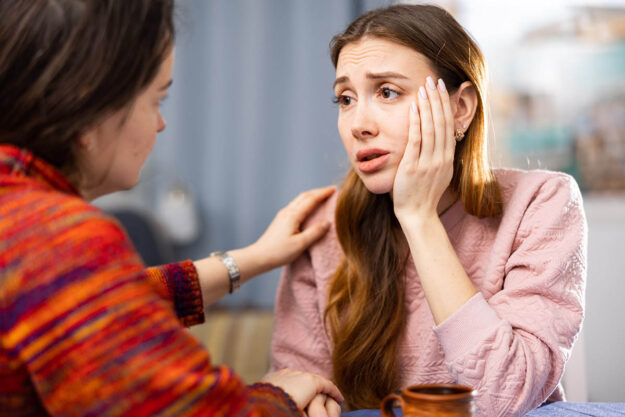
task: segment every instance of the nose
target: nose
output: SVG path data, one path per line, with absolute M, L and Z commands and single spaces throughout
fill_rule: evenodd
M 158 117 L 158 121 L 157 132 L 161 132 L 164 130 L 165 130 L 167 124 L 165 120 L 161 114 L 159 114 Z
M 352 121 L 352 129 L 351 127 L 352 134 L 356 139 L 363 140 L 376 137 L 379 133 L 377 124 L 373 112 L 368 103 L 361 103 L 363 102 L 357 104 L 354 117 Z

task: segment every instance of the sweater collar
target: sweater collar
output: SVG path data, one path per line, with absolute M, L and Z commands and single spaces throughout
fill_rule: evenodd
M 58 169 L 41 159 L 35 156 L 32 152 L 12 145 L 4 144 L 0 144 L 0 176 L 19 177 L 27 177 L 62 192 L 79 196 L 80 195 L 77 189 L 66 177 L 62 175 Z

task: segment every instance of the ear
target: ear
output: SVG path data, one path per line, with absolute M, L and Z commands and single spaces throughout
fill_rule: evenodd
M 464 81 L 459 87 L 452 97 L 452 103 L 454 110 L 454 131 L 461 130 L 464 134 L 474 118 L 478 103 L 477 93 L 473 84 L 469 81 Z
M 88 153 L 92 152 L 95 148 L 96 143 L 95 136 L 92 130 L 82 133 L 78 138 L 77 142 L 76 142 L 78 150 L 82 153 Z

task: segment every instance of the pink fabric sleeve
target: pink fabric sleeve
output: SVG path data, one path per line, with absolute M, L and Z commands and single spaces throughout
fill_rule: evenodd
M 481 294 L 476 295 L 450 317 L 434 329 L 444 351 L 448 369 L 457 382 L 475 387 L 479 392 L 477 405 L 481 415 L 522 415 L 541 404 L 555 391 L 583 320 L 586 267 L 586 251 L 587 229 L 580 192 L 575 182 L 569 176 L 559 175 L 545 182 L 533 197 L 522 218 L 504 270 L 505 276 L 503 289 L 492 296 L 487 302 Z
M 319 293 L 315 280 L 309 254 L 306 252 L 295 261 L 284 268 L 276 297 L 274 330 L 271 349 L 271 371 L 288 368 L 315 373 L 330 378 L 332 372 L 331 359 L 322 319 L 323 312 L 318 302 Z

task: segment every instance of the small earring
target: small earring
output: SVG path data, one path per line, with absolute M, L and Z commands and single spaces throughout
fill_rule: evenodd
M 454 136 L 456 141 L 459 142 L 463 139 L 465 135 L 462 129 L 460 128 L 459 127 L 456 131 Z

